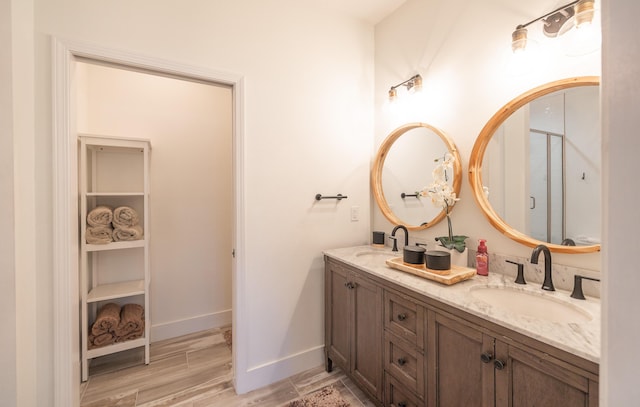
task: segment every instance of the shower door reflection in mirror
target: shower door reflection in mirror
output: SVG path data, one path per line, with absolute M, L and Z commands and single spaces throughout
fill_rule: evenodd
M 600 238 L 600 139 L 598 86 L 586 86 L 557 91 L 534 100 L 514 112 L 496 131 L 489 144 L 483 167 L 491 205 L 498 215 L 514 228 L 539 241 L 558 244 L 568 237 L 580 245 L 598 243 Z

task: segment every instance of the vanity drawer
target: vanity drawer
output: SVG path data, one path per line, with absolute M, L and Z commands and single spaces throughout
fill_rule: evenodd
M 424 335 L 426 322 L 425 317 L 426 313 L 423 307 L 417 303 L 405 297 L 393 293 L 389 291 L 385 291 L 384 299 L 385 303 L 384 316 L 385 314 L 385 329 L 408 341 L 420 349 L 424 349 Z
M 424 362 L 424 355 L 409 342 L 389 332 L 385 332 L 385 348 L 384 352 L 385 364 L 385 371 L 392 376 L 405 387 L 416 394 L 420 398 L 424 398 L 425 379 L 424 378 L 425 367 Z
M 412 392 L 408 390 L 392 376 L 386 373 L 385 378 L 385 406 L 396 407 L 425 407 L 425 401 L 419 398 Z

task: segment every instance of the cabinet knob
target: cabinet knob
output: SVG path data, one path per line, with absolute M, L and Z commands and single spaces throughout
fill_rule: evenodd
M 397 315 L 397 319 L 400 321 L 402 321 L 406 320 L 407 316 L 406 314 L 402 313 Z
M 490 352 L 486 352 L 482 354 L 481 355 L 481 361 L 484 363 L 489 363 L 493 360 L 493 356 Z
M 494 362 L 494 365 L 497 370 L 502 370 L 505 368 L 506 364 L 506 363 L 498 359 L 497 358 Z
M 407 407 L 407 403 L 405 402 L 400 402 L 396 405 L 399 407 Z
M 397 360 L 397 362 L 400 366 L 404 366 L 407 362 L 407 360 L 406 359 L 402 357 Z

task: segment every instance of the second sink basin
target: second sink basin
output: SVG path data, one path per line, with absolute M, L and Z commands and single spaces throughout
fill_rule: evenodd
M 577 306 L 548 295 L 539 294 L 507 287 L 476 286 L 471 288 L 471 296 L 492 306 L 513 314 L 522 315 L 531 317 L 542 320 L 561 323 L 582 323 L 592 320 L 591 314 Z

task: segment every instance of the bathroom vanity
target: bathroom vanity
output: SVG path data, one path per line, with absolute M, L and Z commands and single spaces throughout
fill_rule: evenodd
M 573 300 L 565 291 L 543 292 L 538 284 L 516 285 L 507 277 L 494 273 L 487 277 L 476 276 L 469 280 L 447 286 L 387 267 L 384 260 L 398 256 L 397 252 L 365 246 L 325 251 L 325 353 L 327 371 L 338 365 L 379 406 L 409 407 L 496 406 L 594 407 L 598 405 L 598 383 L 600 340 L 600 306 L 597 300 Z M 477 293 L 484 290 L 495 290 L 499 293 L 512 293 L 523 308 L 487 303 Z M 534 296 L 559 306 L 558 311 L 528 313 L 526 301 Z

